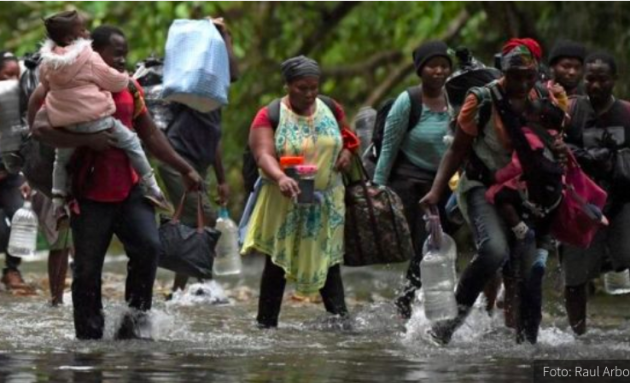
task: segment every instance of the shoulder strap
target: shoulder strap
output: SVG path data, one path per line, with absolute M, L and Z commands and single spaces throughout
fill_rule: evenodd
M 336 103 L 333 98 L 323 95 L 319 95 L 318 98 L 329 108 L 335 117 L 338 122 L 340 123 L 342 122 L 337 108 Z M 340 125 L 340 129 L 342 128 Z
M 335 116 L 336 118 L 337 116 L 335 103 L 333 99 L 327 96 L 323 95 L 318 95 L 318 98 L 332 111 Z
M 414 128 L 420 120 L 422 113 L 422 106 L 423 106 L 421 86 L 415 86 L 407 89 L 408 94 L 411 102 L 411 106 L 407 132 Z
M 543 84 L 539 82 L 536 82 L 534 86 L 534 88 L 537 92 L 540 98 L 547 98 L 550 96 L 550 92 L 548 88 Z
M 279 98 L 273 100 L 270 104 L 268 104 L 268 116 L 270 123 L 271 121 L 271 126 L 274 132 L 275 132 L 279 124 L 280 116 L 281 99 Z
M 517 151 L 517 154 L 522 155 L 517 148 L 517 140 L 521 140 L 522 147 L 531 151 L 530 147 L 525 145 L 527 142 L 518 125 L 517 120 L 514 116 L 508 115 L 508 103 L 503 92 L 497 87 L 491 89 L 491 96 L 493 101 L 497 107 L 497 111 L 502 121 L 511 140 Z M 540 127 L 536 124 L 529 124 L 528 126 L 541 140 L 546 147 L 550 148 L 553 144 L 554 139 L 544 128 Z M 537 89 L 539 95 L 544 96 L 544 94 L 538 86 Z
M 477 120 L 479 134 L 482 135 L 485 127 L 490 120 L 492 113 L 492 100 L 491 89 L 488 87 L 493 84 L 491 84 L 484 86 L 471 88 L 469 92 L 473 94 L 477 98 L 479 107 L 478 112 L 478 122 Z

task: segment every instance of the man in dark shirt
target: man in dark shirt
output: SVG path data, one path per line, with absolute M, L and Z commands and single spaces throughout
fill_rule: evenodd
M 581 44 L 572 41 L 565 40 L 557 42 L 552 49 L 549 56 L 549 65 L 551 69 L 553 80 L 563 86 L 569 97 L 584 95 L 584 90 L 582 84 L 584 69 L 584 62 L 586 55 L 586 48 Z
M 173 118 L 167 129 L 167 138 L 177 153 L 187 161 L 201 176 L 205 181 L 210 166 L 214 167 L 218 188 L 219 204 L 223 205 L 227 203 L 229 192 L 229 188 L 226 182 L 222 161 L 220 144 L 221 134 L 221 109 L 204 114 L 180 104 L 174 104 L 171 106 L 173 113 Z M 168 195 L 173 205 L 178 206 L 185 191 L 179 172 L 164 164 L 158 165 L 158 171 L 164 183 Z M 229 54 L 231 80 L 235 81 L 238 76 L 238 68 L 233 52 L 231 35 L 222 19 L 214 19 L 213 21 L 225 41 Z M 181 219 L 184 224 L 196 227 L 198 194 L 195 192 L 187 194 Z M 216 216 L 212 210 L 207 191 L 201 193 L 205 225 L 210 226 L 215 226 Z M 176 274 L 173 291 L 184 289 L 188 279 L 187 275 Z
M 604 212 L 610 221 L 609 226 L 600 228 L 588 249 L 582 249 L 563 244 L 562 255 L 562 266 L 564 275 L 566 306 L 569 321 L 575 333 L 579 335 L 586 331 L 587 283 L 604 271 L 621 271 L 630 267 L 630 198 L 623 186 L 612 182 L 612 177 L 614 166 L 614 155 L 617 150 L 630 147 L 630 103 L 614 98 L 613 91 L 617 78 L 617 68 L 614 58 L 606 53 L 595 53 L 586 58 L 584 82 L 587 95 L 576 98 L 571 109 L 571 125 L 567 132 L 567 141 L 585 172 L 608 192 L 608 200 Z

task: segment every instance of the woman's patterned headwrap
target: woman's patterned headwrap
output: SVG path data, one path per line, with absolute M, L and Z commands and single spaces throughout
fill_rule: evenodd
M 542 49 L 538 42 L 530 38 L 522 38 L 524 39 L 513 38 L 504 45 L 502 51 L 502 70 L 505 71 L 515 68 L 521 68 L 538 69 L 539 63 L 542 57 Z

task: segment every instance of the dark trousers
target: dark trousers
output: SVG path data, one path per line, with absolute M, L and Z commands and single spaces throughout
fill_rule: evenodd
M 415 296 L 416 291 L 422 287 L 420 271 L 420 265 L 422 258 L 422 248 L 428 234 L 424 217 L 425 213 L 418 203 L 430 190 L 432 182 L 415 180 L 409 178 L 397 177 L 393 177 L 389 185 L 401 199 L 403 206 L 405 216 L 408 223 L 412 239 L 414 253 L 409 264 L 406 276 L 406 282 L 400 298 L 408 306 Z M 443 228 L 446 232 L 450 232 L 451 228 L 446 219 L 446 214 L 444 208 L 448 199 L 449 195 L 446 195 L 446 198 L 438 205 Z
M 485 197 L 486 187 L 477 187 L 467 192 L 468 212 L 470 225 L 477 247 L 477 254 L 463 272 L 459 281 L 456 292 L 456 299 L 462 313 L 468 312 L 487 283 L 494 278 L 497 272 L 503 268 L 504 276 L 509 278 L 518 276 L 518 283 L 521 294 L 520 315 L 526 332 L 536 333 L 540 322 L 542 305 L 542 278 L 545 270 L 536 263 L 537 256 L 535 243 L 520 252 L 518 270 L 514 270 L 514 265 L 507 262 L 514 247 L 506 225 L 500 216 L 495 206 L 489 203 Z M 458 319 L 463 320 L 464 314 Z
M 18 175 L 10 175 L 0 182 L 0 210 L 3 212 L 0 215 L 0 252 L 6 252 L 5 266 L 5 270 L 17 270 L 21 262 L 21 258 L 11 256 L 7 251 L 8 244 L 10 233 L 10 227 L 5 220 L 11 221 L 15 212 L 23 206 L 24 200 L 19 189 L 24 180 Z
M 266 256 L 266 264 L 262 275 L 257 322 L 264 327 L 277 327 L 286 282 L 284 269 L 274 264 L 269 256 Z M 344 316 L 348 314 L 346 306 L 343 286 L 339 264 L 329 268 L 327 278 L 324 286 L 319 290 L 326 310 L 331 314 Z
M 78 339 L 101 339 L 103 334 L 104 320 L 101 292 L 101 281 L 104 259 L 113 235 L 116 234 L 122 243 L 129 260 L 127 267 L 128 272 L 125 289 L 125 299 L 129 307 L 144 311 L 151 310 L 153 286 L 156 274 L 158 253 L 160 245 L 154 210 L 152 206 L 143 197 L 139 187 L 135 187 L 125 201 L 118 203 L 105 203 L 86 200 L 79 200 L 80 214 L 72 216 L 71 224 L 73 232 L 75 251 L 73 270 L 72 295 L 73 299 L 75 331 Z

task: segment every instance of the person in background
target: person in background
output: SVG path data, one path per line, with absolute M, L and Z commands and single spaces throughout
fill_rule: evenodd
M 48 267 L 49 288 L 51 296 L 51 306 L 57 306 L 62 305 L 69 258 L 72 251 L 72 238 L 68 227 L 58 230 L 51 199 L 41 192 L 31 189 L 30 184 L 26 183 L 21 187 L 24 198 L 31 198 L 32 207 L 38 218 L 40 232 L 46 240 L 49 246 Z M 20 77 L 20 113 L 24 124 L 28 126 L 27 117 L 29 99 L 39 83 L 39 55 L 28 55 L 24 60 L 24 70 Z
M 21 262 L 21 258 L 15 257 L 7 253 L 7 249 L 10 232 L 10 222 L 14 214 L 24 204 L 24 199 L 21 193 L 20 188 L 24 182 L 21 176 L 17 174 L 10 174 L 1 162 L 0 165 L 0 209 L 3 214 L 0 214 L 0 252 L 5 253 L 5 268 L 3 269 L 1 281 L 7 290 L 13 291 L 21 294 L 33 292 L 32 288 L 25 283 L 19 270 Z M 19 80 L 21 71 L 18 59 L 13 53 L 6 51 L 0 51 L 0 81 L 15 80 Z
M 166 134 L 169 141 L 176 152 L 206 180 L 209 168 L 213 166 L 217 181 L 218 203 L 226 206 L 229 196 L 229 187 L 226 181 L 221 152 L 222 113 L 220 109 L 206 113 L 198 112 L 180 103 L 171 103 L 170 107 L 173 113 L 173 120 L 169 123 Z M 173 206 L 178 206 L 185 191 L 180 172 L 161 162 L 158 166 L 158 171 L 164 184 L 168 196 Z M 226 44 L 230 63 L 230 71 L 231 81 L 236 81 L 239 75 L 237 62 L 234 54 L 231 34 L 221 17 L 213 20 Z M 197 207 L 197 192 L 187 193 L 181 219 L 183 223 L 192 227 L 196 227 Z M 215 225 L 216 217 L 211 207 L 207 190 L 203 189 L 201 193 L 205 225 L 211 227 Z M 183 290 L 188 280 L 188 275 L 176 274 L 172 291 Z
M 387 116 L 381 152 L 377 162 L 374 177 L 374 183 L 391 187 L 401 199 L 412 237 L 414 251 L 408 268 L 405 285 L 401 294 L 396 301 L 397 310 L 407 320 L 411 315 L 411 306 L 416 292 L 421 286 L 420 266 L 423 244 L 427 236 L 426 223 L 423 218 L 424 213 L 418 202 L 430 189 L 441 160 L 447 148 L 444 138 L 448 135 L 452 114 L 445 88 L 445 83 L 452 70 L 452 60 L 448 54 L 448 46 L 440 41 L 431 41 L 421 45 L 412 53 L 417 76 L 421 79 L 418 95 L 405 91 L 398 96 Z M 414 126 L 409 126 L 414 103 L 421 105 L 422 112 Z M 439 204 L 443 226 L 447 229 L 448 224 L 444 210 L 446 199 Z
M 582 83 L 584 68 L 584 62 L 586 55 L 586 49 L 582 44 L 567 40 L 561 40 L 555 44 L 550 53 L 549 58 L 549 64 L 553 81 L 561 85 L 565 90 L 569 98 L 584 94 L 584 89 Z
M 616 98 L 614 94 L 614 88 L 618 79 L 618 69 L 614 57 L 605 52 L 597 52 L 586 57 L 584 81 L 586 95 L 573 100 L 576 104 L 571 110 L 571 122 L 567 134 L 567 141 L 582 168 L 596 183 L 607 191 L 608 198 L 604 213 L 611 223 L 606 227 L 601 227 L 587 250 L 564 244 L 561 249 L 561 258 L 565 288 L 565 305 L 571 327 L 576 334 L 581 335 L 587 331 L 587 312 L 588 282 L 607 271 L 622 271 L 630 267 L 630 195 L 627 188 L 630 180 L 623 182 L 613 182 L 615 152 L 620 150 L 630 148 L 630 102 Z
M 19 62 L 17 58 L 13 53 L 6 51 L 0 51 L 0 81 L 11 80 L 19 80 L 21 72 Z
M 318 63 L 308 57 L 300 56 L 286 60 L 281 67 L 288 95 L 281 99 L 278 124 L 276 128 L 270 118 L 270 107 L 261 108 L 253 121 L 250 131 L 249 142 L 263 179 L 263 184 L 249 222 L 249 228 L 245 238 L 242 253 L 257 252 L 265 255 L 266 261 L 262 277 L 257 322 L 261 328 L 277 327 L 286 281 L 295 281 L 298 296 L 307 297 L 320 292 L 327 312 L 344 317 L 348 315 L 345 299 L 340 266 L 343 260 L 345 211 L 344 188 L 341 171 L 349 168 L 352 155 L 347 141 L 341 137 L 349 137 L 343 110 L 339 104 L 331 100 L 331 107 L 318 96 L 321 72 Z M 295 199 L 301 191 L 297 181 L 280 168 L 279 159 L 284 156 L 302 156 L 307 164 L 318 166 L 314 186 L 321 198 L 317 204 L 304 206 L 294 203 Z M 353 134 L 355 145 L 354 150 L 358 149 L 358 139 Z

